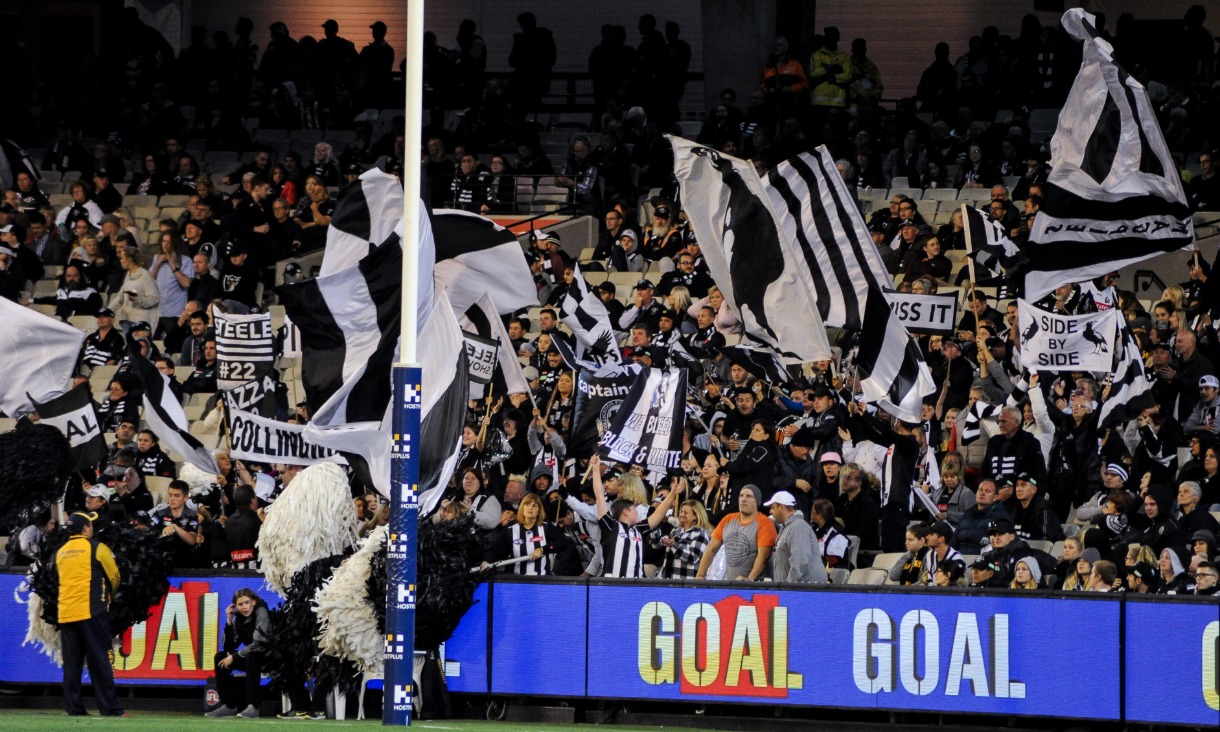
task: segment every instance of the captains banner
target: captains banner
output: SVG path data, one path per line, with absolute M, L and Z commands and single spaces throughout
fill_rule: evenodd
M 1110 373 L 1113 366 L 1120 312 L 1114 308 L 1096 313 L 1076 316 L 1055 314 L 1041 309 L 1026 300 L 1019 300 L 1019 332 L 1022 366 L 1032 371 L 1077 371 Z

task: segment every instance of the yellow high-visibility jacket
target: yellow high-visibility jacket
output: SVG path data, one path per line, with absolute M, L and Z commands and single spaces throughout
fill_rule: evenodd
M 66 623 L 90 619 L 98 614 L 107 612 L 111 597 L 120 580 L 120 574 L 111 551 L 106 545 L 81 535 L 75 535 L 56 553 L 56 564 L 59 580 L 58 623 Z

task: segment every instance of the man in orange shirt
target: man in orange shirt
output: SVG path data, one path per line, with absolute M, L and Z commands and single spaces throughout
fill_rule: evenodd
M 129 716 L 119 704 L 115 687 L 113 670 L 109 655 L 112 645 L 108 610 L 111 597 L 120 580 L 120 573 L 109 548 L 93 539 L 93 522 L 98 515 L 91 512 L 72 513 L 66 524 L 71 536 L 57 553 L 55 562 L 59 580 L 58 620 L 62 643 L 65 705 L 67 713 L 72 716 L 84 716 L 88 714 L 82 702 L 80 691 L 82 664 L 87 662 L 101 716 Z
M 726 553 L 726 567 L 723 579 L 755 581 L 768 575 L 768 561 L 777 541 L 777 531 L 773 522 L 758 510 L 764 500 L 761 491 L 756 485 L 749 484 L 742 487 L 738 498 L 739 512 L 726 515 L 713 532 L 711 540 L 700 563 L 696 578 L 706 578 L 708 570 L 717 552 L 723 546 Z

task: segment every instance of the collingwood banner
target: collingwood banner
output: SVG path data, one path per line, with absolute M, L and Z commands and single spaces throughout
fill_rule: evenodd
M 304 438 L 304 425 L 296 425 L 263 418 L 255 414 L 238 409 L 230 402 L 226 411 L 231 439 L 231 453 L 233 458 L 268 465 L 279 463 L 298 465 L 311 465 L 318 462 L 347 463 L 336 450 L 311 443 Z
M 474 384 L 485 385 L 491 382 L 494 377 L 498 357 L 499 345 L 498 341 L 486 338 L 468 331 L 463 332 L 468 362 L 470 383 Z
M 234 389 L 250 381 L 260 381 L 270 373 L 274 360 L 273 330 L 269 313 L 248 315 L 228 314 L 216 312 L 215 316 L 217 363 L 217 383 L 220 390 Z
M 579 370 L 576 382 L 576 394 L 570 438 L 568 442 L 568 455 L 579 459 L 588 457 L 595 453 L 601 436 L 610 426 L 631 389 L 640 368 L 634 365 L 623 367 L 614 367 L 595 373 Z
M 1042 310 L 1026 300 L 1019 300 L 1019 333 L 1022 365 L 1031 371 L 1065 371 L 1110 372 L 1114 361 L 1113 349 L 1115 345 L 1120 313 L 1115 309 L 1084 315 L 1060 315 Z
M 41 422 L 56 427 L 67 437 L 70 447 L 70 461 L 69 470 L 76 471 L 101 463 L 107 456 L 107 446 L 101 428 L 96 406 L 87 383 L 82 383 L 60 396 L 46 402 L 40 402 L 30 397 Z
M 620 463 L 645 465 L 652 472 L 663 472 L 680 467 L 684 428 L 686 385 L 686 370 L 681 368 L 661 369 L 644 370 L 635 378 L 632 386 L 600 440 L 599 453 L 604 459 Z

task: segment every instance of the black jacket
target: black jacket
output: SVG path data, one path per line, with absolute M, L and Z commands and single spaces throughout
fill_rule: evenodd
M 771 495 L 775 474 L 775 469 L 778 453 L 775 443 L 770 438 L 761 442 L 751 440 L 744 443 L 738 455 L 725 467 L 731 478 L 731 484 L 734 489 L 734 495 L 740 492 L 741 487 L 752 484 L 760 488 L 765 499 Z

